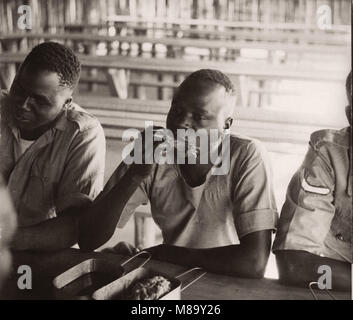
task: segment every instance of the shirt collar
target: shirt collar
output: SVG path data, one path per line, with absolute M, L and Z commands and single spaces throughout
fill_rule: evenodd
M 54 130 L 65 131 L 67 127 L 67 113 L 68 109 L 66 108 L 64 108 L 58 117 L 55 124 L 53 128 L 52 128 L 47 131 L 54 129 Z M 16 139 L 19 140 L 20 136 L 19 129 L 14 125 L 13 120 L 10 113 L 6 109 L 6 117 L 8 120 L 7 124 Z

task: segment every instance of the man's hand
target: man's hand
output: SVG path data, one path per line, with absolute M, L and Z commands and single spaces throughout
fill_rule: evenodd
M 137 150 L 133 150 L 130 155 L 133 157 L 135 151 L 139 152 L 141 151 L 142 153 L 141 157 L 142 161 L 142 164 L 138 164 L 134 163 L 132 164 L 131 168 L 133 171 L 138 177 L 145 178 L 149 175 L 152 169 L 153 165 L 153 163 L 147 163 L 145 162 L 149 162 L 148 159 L 152 159 L 154 163 L 154 153 L 157 146 L 163 142 L 164 141 L 156 141 L 154 140 L 154 136 L 152 136 L 153 142 L 153 143 L 150 148 L 146 148 L 146 130 L 150 131 L 153 135 L 157 132 L 156 131 L 164 129 L 163 127 L 155 126 L 151 127 L 147 128 L 147 129 L 142 131 L 140 137 L 137 139 L 141 139 L 141 143 L 137 143 L 137 145 L 141 145 L 142 146 L 141 150 Z
M 103 249 L 102 252 L 107 253 L 111 253 L 120 254 L 126 256 L 132 256 L 140 252 L 140 250 L 129 243 L 124 241 L 123 241 L 121 242 L 120 242 L 116 245 L 114 247 Z

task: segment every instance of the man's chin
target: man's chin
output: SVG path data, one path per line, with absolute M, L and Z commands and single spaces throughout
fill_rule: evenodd
M 16 128 L 20 130 L 29 130 L 33 129 L 33 125 L 29 122 L 15 121 L 14 123 Z
M 13 122 L 16 128 L 20 130 L 31 130 L 35 128 L 36 126 L 33 122 L 32 120 L 28 119 L 17 119 L 15 116 L 13 119 Z

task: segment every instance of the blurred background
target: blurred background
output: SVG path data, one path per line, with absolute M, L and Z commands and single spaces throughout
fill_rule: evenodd
M 27 0 L 0 0 L 0 89 L 8 89 L 19 66 L 28 51 L 37 44 L 44 41 L 56 41 L 71 47 L 79 56 L 83 65 L 81 79 L 75 95 L 75 101 L 99 118 L 105 130 L 107 139 L 106 180 L 120 162 L 123 145 L 121 141 L 122 132 L 128 128 L 144 128 L 146 119 L 163 126 L 173 92 L 186 75 L 201 68 L 215 68 L 227 73 L 239 89 L 233 132 L 259 139 L 264 143 L 271 156 L 277 205 L 279 212 L 283 204 L 289 180 L 302 161 L 312 132 L 324 128 L 341 128 L 348 125 L 343 111 L 347 103 L 344 83 L 351 66 L 351 0 Z M 135 216 L 124 229 L 118 231 L 104 247 L 113 245 L 122 240 L 128 241 L 140 247 L 147 247 L 161 242 L 161 234 L 151 219 L 148 205 L 139 208 Z M 272 255 L 265 275 L 276 279 L 278 273 Z M 21 5 L 28 5 L 26 11 L 19 9 Z

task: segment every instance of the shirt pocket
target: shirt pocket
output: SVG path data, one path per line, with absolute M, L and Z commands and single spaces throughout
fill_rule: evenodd
M 29 178 L 26 189 L 20 202 L 20 224 L 24 225 L 36 224 L 56 216 L 56 212 L 54 202 L 54 183 L 50 182 L 48 178 L 35 175 L 31 175 Z

